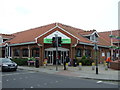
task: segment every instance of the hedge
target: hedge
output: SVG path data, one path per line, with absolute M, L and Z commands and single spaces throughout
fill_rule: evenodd
M 13 61 L 19 65 L 20 66 L 21 66 L 24 65 L 22 66 L 27 65 L 28 58 L 23 58 L 25 59 L 21 58 L 13 58 L 12 61 Z

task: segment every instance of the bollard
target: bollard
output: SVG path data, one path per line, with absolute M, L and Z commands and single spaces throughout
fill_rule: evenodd
M 79 63 L 79 70 L 83 69 L 82 68 L 82 63 Z
M 105 65 L 105 70 L 108 70 L 108 66 L 106 62 Z
M 46 68 L 46 62 L 44 62 L 44 68 Z
M 68 63 L 66 63 L 66 70 L 68 70 Z
M 92 70 L 95 70 L 95 63 L 92 63 Z
M 104 66 L 106 66 L 106 61 L 102 62 L 104 63 Z

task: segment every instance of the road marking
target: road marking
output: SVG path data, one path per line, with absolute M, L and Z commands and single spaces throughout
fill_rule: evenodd
M 102 81 L 98 81 L 95 83 L 99 83 L 97 84 L 102 83 Z
M 106 84 L 118 85 L 118 83 L 106 82 L 102 82 Z
M 32 85 L 30 88 L 34 88 Z
M 8 81 L 10 80 L 5 80 Z

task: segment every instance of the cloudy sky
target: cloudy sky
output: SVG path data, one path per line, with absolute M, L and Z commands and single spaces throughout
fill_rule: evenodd
M 57 22 L 72 26 L 78 28 L 86 30 L 95 29 L 98 31 L 101 31 L 114 30 L 118 29 L 118 3 L 120 0 L 0 0 L 0 33 L 4 33 L 9 34 L 37 27 L 52 23 Z

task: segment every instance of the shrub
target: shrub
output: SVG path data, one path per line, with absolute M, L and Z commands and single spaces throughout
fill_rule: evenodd
M 26 58 L 22 59 L 24 58 L 13 58 L 12 61 L 16 62 L 19 66 L 26 65 L 27 65 L 27 63 L 28 59 Z
M 83 58 L 77 60 L 77 64 L 82 63 L 82 65 L 89 65 L 87 66 L 92 65 L 93 60 L 92 59 L 88 57 L 88 58 L 85 56 L 81 57 Z

